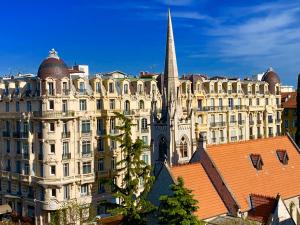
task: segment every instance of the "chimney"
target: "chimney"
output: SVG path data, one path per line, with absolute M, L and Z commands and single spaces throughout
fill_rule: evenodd
M 199 150 L 206 150 L 206 135 L 204 133 L 200 133 L 199 136 L 198 146 Z

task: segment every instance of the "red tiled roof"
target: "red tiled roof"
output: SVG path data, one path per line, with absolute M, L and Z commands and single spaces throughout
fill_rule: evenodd
M 171 167 L 171 172 L 175 178 L 182 177 L 184 180 L 185 187 L 193 191 L 192 193 L 197 201 L 198 199 L 198 209 L 196 213 L 195 213 L 199 218 L 204 219 L 210 218 L 219 215 L 226 214 L 227 210 L 223 202 L 213 186 L 204 169 L 200 163 L 194 163 L 192 164 L 188 164 L 179 166 L 175 166 Z
M 252 220 L 259 222 L 264 224 L 267 223 L 269 217 L 272 213 L 277 203 L 277 199 L 273 197 L 262 196 L 262 195 L 251 194 L 250 196 L 250 200 L 253 208 L 249 211 L 248 216 L 249 219 Z
M 295 108 L 296 110 L 297 106 L 297 93 L 295 92 L 289 92 L 285 93 L 281 93 L 281 97 L 282 105 L 283 108 Z
M 249 195 L 253 193 L 268 196 L 275 196 L 279 193 L 283 199 L 287 199 L 296 196 L 300 195 L 300 156 L 298 151 L 290 139 L 286 136 L 280 136 L 272 138 L 253 140 L 249 141 L 211 146 L 207 147 L 208 154 L 216 166 L 222 177 L 226 183 L 237 202 L 240 207 L 241 211 L 248 211 L 250 208 L 248 201 Z M 253 167 L 249 154 L 260 154 L 264 164 L 261 170 L 257 170 Z M 289 160 L 287 165 L 282 164 L 278 159 L 276 153 L 277 149 L 285 149 L 289 157 Z

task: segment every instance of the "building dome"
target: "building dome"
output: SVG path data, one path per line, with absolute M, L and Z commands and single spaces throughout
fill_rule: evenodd
M 276 84 L 280 83 L 280 79 L 277 73 L 271 68 L 270 67 L 264 75 L 263 74 L 262 81 L 264 81 L 270 84 L 270 85 L 272 84 Z
M 61 79 L 65 77 L 69 77 L 69 71 L 67 66 L 62 59 L 61 60 L 57 54 L 57 52 L 53 49 L 49 52 L 49 56 L 43 61 L 39 67 L 37 76 L 41 79 L 45 79 L 49 77 L 51 77 L 57 79 Z
M 277 73 L 271 68 L 269 68 L 265 73 L 262 78 L 262 81 L 264 81 L 268 83 L 269 85 L 269 90 L 271 94 L 275 94 L 275 86 L 278 84 L 280 84 L 280 79 Z

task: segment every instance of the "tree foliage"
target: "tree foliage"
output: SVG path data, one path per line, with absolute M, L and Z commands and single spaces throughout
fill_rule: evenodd
M 51 225 L 55 225 L 60 224 L 60 225 L 79 224 L 92 224 L 95 218 L 95 212 L 92 206 L 92 205 L 78 203 L 75 199 L 70 201 L 66 202 L 57 210 L 52 213 L 51 214 L 51 219 L 50 223 Z
M 179 177 L 176 184 L 169 185 L 172 191 L 172 196 L 162 195 L 159 200 L 160 200 L 159 215 L 159 225 L 198 225 L 203 224 L 193 213 L 198 209 L 197 205 L 197 200 L 193 199 L 192 191 L 184 187 L 184 183 L 183 178 Z
M 297 122 L 296 127 L 297 131 L 296 129 L 295 140 L 296 144 L 300 147 L 300 73 L 298 76 L 297 96 Z
M 116 171 L 110 180 L 111 185 L 114 192 L 113 196 L 120 201 L 113 206 L 115 207 L 108 211 L 114 215 L 123 215 L 124 217 L 121 224 L 133 224 L 137 225 L 142 224 L 146 224 L 146 216 L 156 208 L 146 199 L 148 193 L 154 181 L 154 177 L 150 176 L 151 166 L 146 164 L 141 158 L 141 156 L 145 148 L 144 142 L 140 139 L 132 140 L 132 135 L 131 130 L 133 126 L 132 120 L 128 118 L 124 115 L 119 113 L 115 113 L 117 118 L 121 123 L 123 125 L 115 127 L 122 133 L 118 135 L 109 137 L 114 140 L 115 140 L 120 144 L 122 159 L 116 163 L 117 167 Z M 121 176 L 123 181 L 119 185 L 115 181 Z M 143 182 L 143 190 L 140 194 L 140 182 Z

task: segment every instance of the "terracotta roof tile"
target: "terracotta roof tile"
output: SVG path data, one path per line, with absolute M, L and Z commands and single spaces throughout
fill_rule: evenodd
M 295 92 L 289 92 L 285 93 L 281 93 L 281 97 L 282 107 L 285 108 L 297 108 L 297 93 Z
M 273 138 L 253 140 L 237 143 L 232 143 L 207 147 L 207 151 L 209 155 L 214 162 L 221 175 L 228 185 L 231 191 L 242 211 L 246 211 L 250 209 L 248 202 L 248 196 L 252 193 L 269 196 L 275 196 L 279 193 L 283 199 L 287 199 L 296 196 L 300 195 L 300 156 L 298 151 L 287 136 L 279 136 Z M 249 154 L 260 154 L 264 164 L 261 170 L 256 170 L 253 166 Z M 282 164 L 278 159 L 276 150 L 283 149 L 288 153 L 289 160 L 287 165 Z
M 194 164 L 189 164 L 178 166 L 171 167 L 171 172 L 175 178 L 182 177 L 185 183 L 185 187 L 193 191 L 194 197 L 198 202 L 198 209 L 196 213 L 197 216 L 202 219 L 210 218 L 219 215 L 225 214 L 228 212 L 223 202 L 213 186 L 204 169 L 200 163 L 192 163 Z

